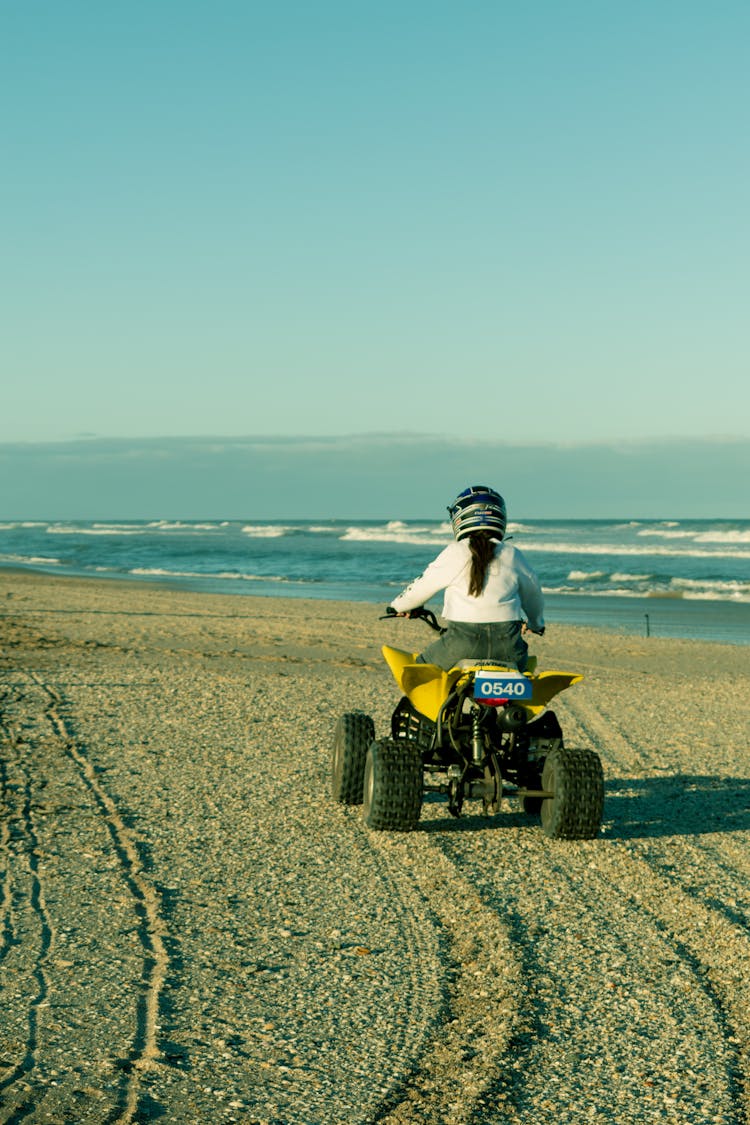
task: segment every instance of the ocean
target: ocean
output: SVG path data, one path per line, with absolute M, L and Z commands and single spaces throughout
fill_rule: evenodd
M 384 606 L 451 540 L 450 524 L 438 521 L 394 521 L 285 521 L 276 523 L 245 521 L 11 521 L 0 523 L 0 567 L 27 568 L 51 573 L 156 582 L 189 589 L 240 595 L 244 594 L 358 601 Z M 545 592 L 547 621 L 580 624 L 617 632 L 691 638 L 742 644 L 750 643 L 750 520 L 530 520 L 509 524 L 507 534 L 536 570 Z M 439 609 L 440 597 L 430 604 Z

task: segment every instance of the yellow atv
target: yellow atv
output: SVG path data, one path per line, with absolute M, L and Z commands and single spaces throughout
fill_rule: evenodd
M 513 666 L 472 660 L 461 661 L 448 672 L 434 665 L 416 662 L 416 655 L 384 645 L 382 652 L 403 694 L 392 716 L 390 738 L 376 739 L 373 719 L 360 711 L 343 714 L 336 725 L 332 758 L 332 789 L 335 800 L 348 805 L 362 804 L 366 825 L 375 830 L 412 831 L 418 823 L 425 793 L 446 795 L 450 814 L 460 816 L 465 799 L 481 800 L 485 815 L 497 813 L 503 797 L 517 797 L 528 814 L 540 817 L 546 836 L 561 839 L 592 839 L 600 832 L 603 808 L 603 775 L 600 757 L 591 750 L 565 748 L 559 721 L 547 705 L 555 695 L 583 679 L 576 673 L 552 671 L 537 673 L 533 656 L 524 674 Z M 410 612 L 440 631 L 432 611 L 422 609 Z

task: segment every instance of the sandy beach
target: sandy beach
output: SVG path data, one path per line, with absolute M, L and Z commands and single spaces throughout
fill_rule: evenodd
M 335 722 L 343 711 L 365 710 L 383 735 L 399 694 L 380 655 L 381 643 L 417 650 L 430 636 L 419 623 L 379 621 L 377 605 L 185 593 L 148 585 L 49 577 L 0 572 L 0 904 L 0 1122 L 365 1125 L 634 1122 L 739 1124 L 750 1120 L 750 647 L 622 636 L 555 624 L 533 645 L 541 667 L 580 671 L 585 679 L 555 702 L 568 745 L 596 749 L 605 767 L 606 797 L 602 836 L 583 843 L 552 841 L 510 801 L 494 819 L 472 804 L 454 821 L 441 801 L 426 801 L 418 831 L 405 835 L 368 832 L 358 810 L 339 806 L 330 795 L 330 753 Z

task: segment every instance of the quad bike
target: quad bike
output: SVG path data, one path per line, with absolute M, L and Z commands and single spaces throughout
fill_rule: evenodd
M 484 814 L 496 814 L 504 797 L 518 797 L 526 814 L 540 817 L 544 834 L 555 839 L 592 839 L 599 833 L 603 809 L 603 774 L 599 756 L 591 750 L 564 747 L 561 727 L 553 711 L 545 709 L 552 697 L 583 679 L 579 674 L 554 671 L 536 673 L 536 659 L 531 657 L 525 674 L 510 665 L 464 659 L 447 672 L 435 665 L 416 662 L 416 655 L 384 645 L 382 652 L 403 694 L 392 716 L 390 737 L 376 739 L 373 718 L 359 711 L 342 714 L 335 729 L 332 759 L 332 788 L 334 799 L 346 805 L 363 805 L 365 823 L 374 830 L 411 831 L 417 826 L 425 793 L 447 795 L 449 813 L 460 817 L 465 800 L 481 800 Z M 422 607 L 409 613 L 442 633 L 433 613 Z

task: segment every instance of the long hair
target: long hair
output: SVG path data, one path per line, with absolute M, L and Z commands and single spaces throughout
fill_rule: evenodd
M 485 532 L 476 532 L 469 537 L 469 545 L 471 553 L 471 568 L 469 588 L 469 594 L 476 597 L 480 596 L 484 588 L 487 575 L 487 571 L 492 560 L 495 556 L 495 543 Z

